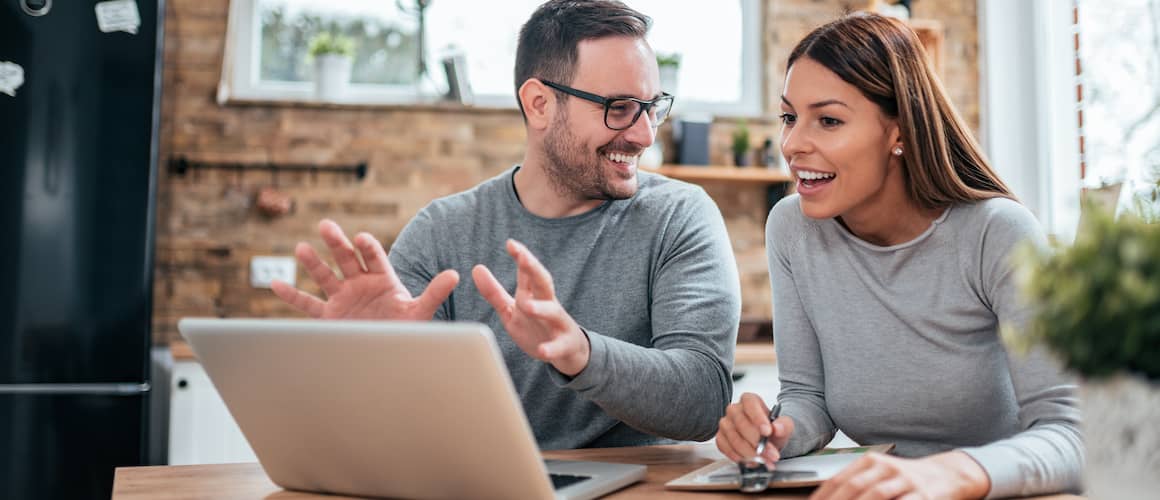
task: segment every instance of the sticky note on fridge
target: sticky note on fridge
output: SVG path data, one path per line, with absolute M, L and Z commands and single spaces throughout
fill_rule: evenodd
M 15 92 L 24 82 L 24 70 L 20 65 L 7 61 L 0 61 L 0 93 L 15 97 Z
M 104 33 L 119 31 L 136 34 L 141 23 L 138 7 L 135 0 L 111 0 L 99 2 L 95 6 L 95 10 L 99 28 Z

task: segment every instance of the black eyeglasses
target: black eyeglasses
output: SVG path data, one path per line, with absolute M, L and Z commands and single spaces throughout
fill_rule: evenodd
M 666 93 L 652 100 L 643 100 L 630 97 L 620 97 L 608 98 L 545 80 L 539 80 L 549 87 L 579 98 L 603 105 L 604 109 L 604 124 L 610 129 L 619 131 L 632 127 L 639 118 L 643 112 L 648 112 L 651 125 L 654 129 L 664 122 L 671 110 L 674 99 L 673 95 Z

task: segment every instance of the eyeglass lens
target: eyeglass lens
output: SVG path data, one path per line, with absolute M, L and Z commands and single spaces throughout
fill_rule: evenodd
M 606 115 L 606 126 L 618 130 L 627 128 L 633 125 L 638 117 L 642 113 L 641 109 L 644 105 L 636 101 L 628 99 L 609 99 Z M 653 103 L 648 109 L 649 121 L 653 127 L 659 126 L 667 117 L 672 105 L 672 99 L 661 99 Z

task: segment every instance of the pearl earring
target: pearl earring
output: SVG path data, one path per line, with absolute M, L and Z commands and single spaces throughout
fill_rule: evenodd
M 903 149 L 900 147 L 895 147 L 893 150 L 893 154 L 896 156 L 901 156 L 903 153 Z

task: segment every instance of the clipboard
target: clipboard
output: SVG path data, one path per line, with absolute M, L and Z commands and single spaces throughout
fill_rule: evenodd
M 848 465 L 869 452 L 889 453 L 895 445 L 890 443 L 877 445 L 849 448 L 827 448 L 798 457 L 778 461 L 768 488 L 795 488 L 815 486 L 834 476 Z M 727 459 L 721 459 L 665 483 L 665 489 L 697 491 L 737 491 L 741 485 L 737 463 Z

